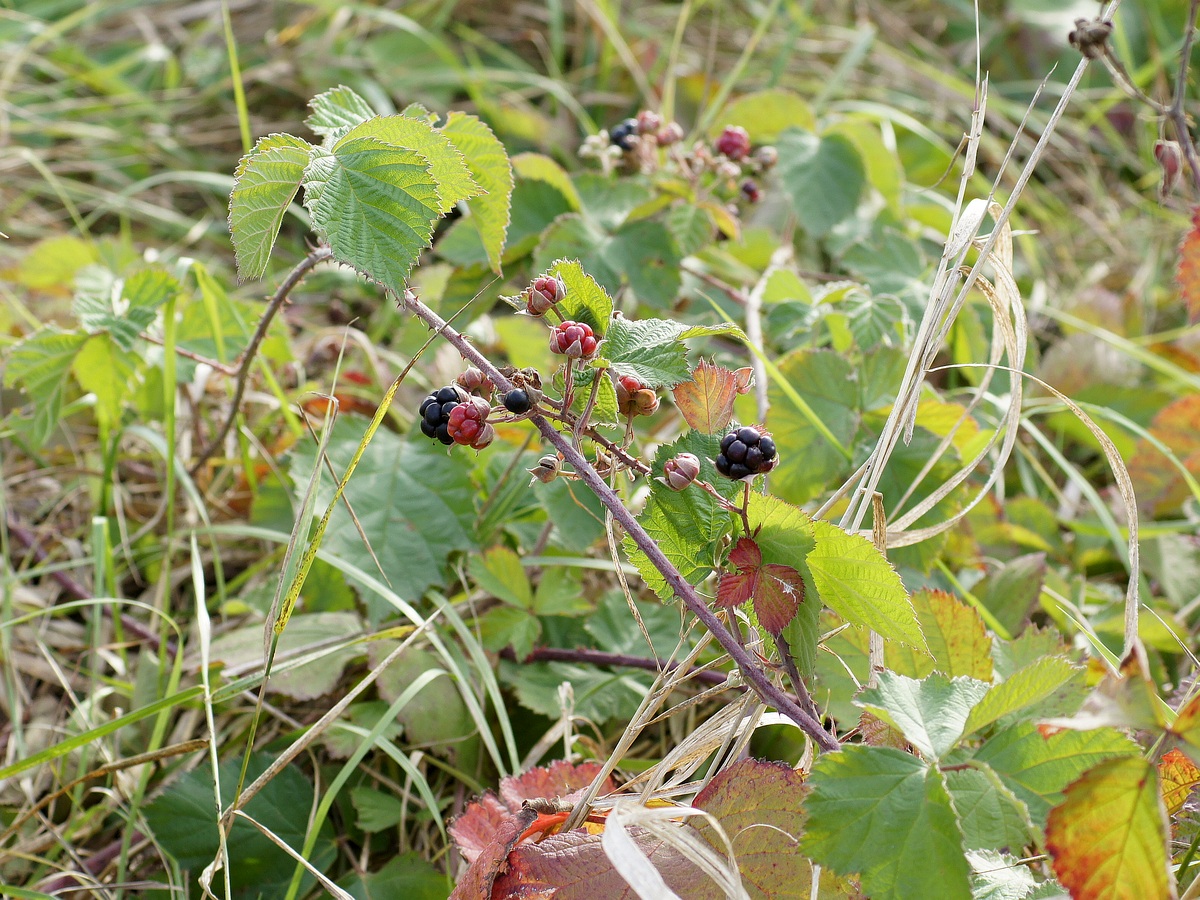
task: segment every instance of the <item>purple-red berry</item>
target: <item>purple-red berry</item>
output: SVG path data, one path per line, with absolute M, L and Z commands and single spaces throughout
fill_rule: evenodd
M 761 191 L 757 182 L 752 179 L 745 179 L 740 186 L 740 190 L 743 197 L 750 203 L 757 203 L 761 198 Z
M 476 449 L 482 449 L 491 443 L 495 436 L 493 427 L 486 421 L 491 406 L 480 398 L 472 398 L 468 401 L 457 405 L 451 410 L 447 419 L 447 433 L 455 443 L 472 447 Z
M 636 119 L 637 131 L 639 135 L 655 135 L 663 125 L 663 120 L 661 115 L 657 112 L 645 109 L 639 112 Z
M 730 125 L 725 128 L 714 144 L 716 152 L 725 156 L 734 161 L 739 161 L 743 159 L 749 154 L 751 146 L 750 138 L 747 131 L 743 127 Z
M 595 355 L 598 343 L 592 328 L 588 324 L 572 321 L 564 321 L 553 329 L 550 338 L 550 348 L 552 352 L 564 355 L 571 359 L 589 359 Z
M 566 285 L 560 278 L 544 275 L 536 278 L 522 296 L 526 301 L 526 309 L 529 314 L 535 316 L 542 316 L 552 307 L 566 296 Z

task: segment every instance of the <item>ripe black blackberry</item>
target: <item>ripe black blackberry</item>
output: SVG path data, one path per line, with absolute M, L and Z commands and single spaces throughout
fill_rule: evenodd
M 714 462 L 719 473 L 734 480 L 739 480 L 768 472 L 775 467 L 778 461 L 776 445 L 773 439 L 755 427 L 748 426 L 731 431 L 720 442 L 720 452 Z
M 532 402 L 526 390 L 515 388 L 505 394 L 502 399 L 503 406 L 510 412 L 516 414 L 523 414 L 529 411 L 532 407 Z
M 632 150 L 637 145 L 638 123 L 637 118 L 628 118 L 613 128 L 610 132 L 610 142 L 624 151 Z
M 419 410 L 421 417 L 421 429 L 423 434 L 448 446 L 455 442 L 448 429 L 450 414 L 455 407 L 469 399 L 469 395 L 460 387 L 449 385 L 429 394 L 420 405 Z

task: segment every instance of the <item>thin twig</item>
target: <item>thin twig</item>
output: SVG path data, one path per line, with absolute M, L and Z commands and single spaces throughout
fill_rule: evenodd
M 234 393 L 229 412 L 221 427 L 209 443 L 200 453 L 189 472 L 194 477 L 223 443 L 239 412 L 240 405 L 246 389 L 250 369 L 256 358 L 258 350 L 265 337 L 271 323 L 291 292 L 314 267 L 332 258 L 332 250 L 327 246 L 320 246 L 315 248 L 291 270 L 270 300 L 242 357 L 237 373 Z
M 1178 140 L 1182 147 L 1192 173 L 1194 188 L 1200 193 L 1200 165 L 1188 126 L 1185 106 L 1191 51 L 1196 35 L 1197 19 L 1200 12 L 1200 0 L 1191 0 L 1181 53 L 1180 64 L 1173 98 L 1167 113 L 1175 128 Z
M 541 414 L 533 414 L 530 419 L 546 439 L 574 469 L 577 475 L 596 495 L 664 579 L 673 592 L 714 636 L 738 666 L 743 676 L 763 701 L 770 704 L 793 721 L 824 750 L 831 751 L 839 749 L 839 742 L 824 729 L 819 721 L 802 708 L 768 677 L 749 652 L 743 648 L 637 521 L 612 488 L 603 480 L 578 449 Z M 502 390 L 511 390 L 511 383 L 482 353 L 424 304 L 410 291 L 405 291 L 402 301 L 407 308 L 454 346 L 462 356 L 482 371 Z

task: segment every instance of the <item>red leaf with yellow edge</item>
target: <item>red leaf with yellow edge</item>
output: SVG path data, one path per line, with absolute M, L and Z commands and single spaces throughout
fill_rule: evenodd
M 1194 786 L 1200 782 L 1200 769 L 1183 753 L 1177 749 L 1172 749 L 1163 756 L 1158 766 L 1163 802 L 1169 815 L 1173 815 L 1179 811 Z
M 1046 844 L 1053 861 L 1055 874 L 1074 900 L 1122 900 L 1132 898 L 1177 898 L 1175 883 L 1168 870 L 1167 824 L 1154 767 L 1141 757 L 1125 757 L 1107 760 L 1086 772 L 1066 789 L 1064 802 L 1051 811 L 1047 822 Z
M 717 605 L 730 608 L 751 601 L 759 623 L 770 633 L 779 634 L 795 616 L 805 594 L 805 587 L 800 573 L 792 567 L 779 564 L 762 565 L 762 552 L 752 539 L 743 537 L 739 539 L 728 559 L 738 571 L 723 573 L 718 581 Z
M 712 434 L 725 428 L 733 418 L 734 401 L 739 391 L 739 380 L 737 374 L 725 367 L 701 360 L 692 373 L 692 380 L 678 385 L 672 391 L 676 405 L 689 426 L 706 434 Z
M 1188 312 L 1188 320 L 1191 325 L 1200 321 L 1200 207 L 1193 209 L 1192 228 L 1184 238 L 1179 247 L 1179 262 L 1177 270 L 1176 279 Z

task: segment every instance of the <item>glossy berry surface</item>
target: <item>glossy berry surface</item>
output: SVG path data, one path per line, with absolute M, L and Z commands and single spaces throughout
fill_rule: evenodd
M 720 452 L 714 463 L 719 473 L 734 480 L 738 480 L 767 472 L 774 468 L 778 461 L 776 446 L 772 438 L 753 427 L 742 427 L 728 433 L 721 441 Z
M 553 352 L 566 356 L 572 359 L 589 359 L 595 354 L 598 342 L 591 327 L 587 324 L 573 321 L 565 321 L 554 328 L 550 337 L 550 347 Z
M 738 126 L 726 126 L 716 141 L 714 147 L 717 153 L 721 154 L 734 161 L 739 161 L 743 159 L 749 154 L 751 147 L 750 137 L 745 129 Z
M 487 402 L 476 397 L 466 402 L 458 404 L 452 408 L 447 417 L 446 425 L 448 434 L 453 442 L 478 449 L 482 449 L 491 443 L 494 437 L 494 430 L 487 420 L 490 408 Z
M 449 432 L 449 420 L 453 410 L 468 400 L 468 394 L 459 387 L 450 385 L 431 393 L 424 399 L 419 408 L 421 419 L 420 426 L 423 434 L 446 445 L 454 444 L 454 439 Z
M 628 118 L 613 128 L 610 132 L 610 142 L 624 151 L 629 151 L 637 145 L 638 122 L 636 118 Z
M 516 414 L 522 414 L 529 411 L 532 406 L 528 393 L 520 388 L 511 390 L 505 394 L 502 400 L 503 406 L 510 412 Z

